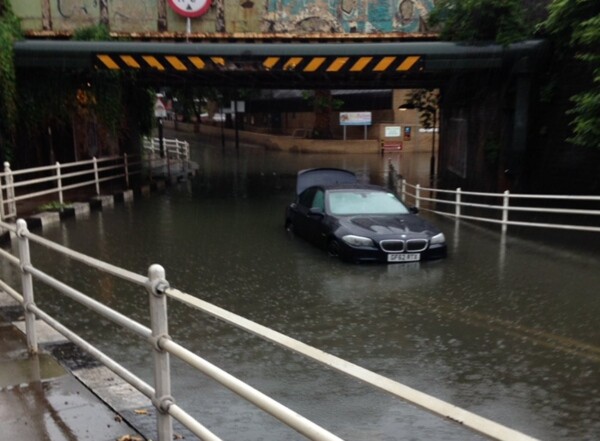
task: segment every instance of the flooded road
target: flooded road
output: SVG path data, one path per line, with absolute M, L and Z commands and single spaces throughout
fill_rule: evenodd
M 43 235 L 82 252 L 145 275 L 150 264 L 161 263 L 172 286 L 390 378 L 543 440 L 600 440 L 600 252 L 594 247 L 567 248 L 554 231 L 529 241 L 524 234 L 501 236 L 498 229 L 421 213 L 444 231 L 450 248 L 447 260 L 394 265 L 355 265 L 342 263 L 283 231 L 284 207 L 293 199 L 295 173 L 302 168 L 325 166 L 348 168 L 375 182 L 383 182 L 388 159 L 375 155 L 303 155 L 265 152 L 261 149 L 224 150 L 192 142 L 193 158 L 201 167 L 195 179 L 133 202 L 45 229 Z M 479 440 L 477 434 L 260 340 L 171 302 L 169 326 L 173 339 L 346 440 Z M 301 436 L 184 365 L 173 360 L 173 392 L 176 402 L 218 435 L 227 440 L 300 440 Z M 152 382 L 150 349 L 132 336 L 36 283 L 36 303 L 55 314 L 147 381 Z M 117 309 L 147 325 L 147 293 L 124 287 L 123 283 L 33 247 L 32 260 L 37 264 Z M 409 182 L 427 184 L 429 155 L 391 156 Z

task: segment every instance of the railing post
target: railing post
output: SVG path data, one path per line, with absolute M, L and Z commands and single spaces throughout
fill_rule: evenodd
M 421 188 L 420 184 L 418 184 L 416 185 L 415 194 L 415 205 L 418 210 L 420 207 L 420 192 Z
M 405 200 L 406 196 L 406 180 L 403 178 L 401 182 L 401 192 L 402 200 Z
M 61 172 L 60 163 L 57 161 L 55 164 L 56 167 L 57 185 L 59 196 L 59 201 L 61 208 L 64 202 L 62 189 L 62 185 Z
M 165 291 L 170 287 L 165 279 L 165 269 L 160 265 L 154 264 L 149 267 L 148 274 L 149 281 L 148 285 L 150 310 L 150 315 L 152 334 L 154 370 L 155 395 L 152 402 L 158 410 L 157 419 L 158 441 L 171 441 L 173 437 L 172 419 L 168 412 L 169 408 L 174 402 L 171 393 L 170 366 L 169 354 L 161 348 L 161 339 L 170 339 L 168 331 L 167 301 Z
M 402 200 L 404 200 L 404 186 L 405 180 L 403 176 L 403 175 L 398 174 L 397 176 L 396 187 L 395 191 L 398 192 L 399 190 Z
M 129 184 L 129 180 L 128 163 L 128 157 L 127 153 L 124 153 L 123 157 L 124 159 L 124 170 L 126 187 L 128 190 L 130 186 Z
M 455 216 L 456 218 L 460 218 L 461 214 L 461 191 L 462 191 L 460 187 L 456 189 L 456 193 L 455 210 Z
M 100 195 L 99 173 L 98 170 L 98 168 L 97 159 L 94 155 L 93 159 L 94 173 L 95 179 L 96 191 L 97 195 Z
M 0 175 L 0 221 L 5 221 L 5 217 L 4 196 L 4 190 L 2 184 L 2 178 Z M 9 163 L 5 163 L 5 173 L 6 171 L 6 164 L 8 164 Z M 6 175 L 4 179 L 5 181 L 7 180 Z
M 16 216 L 16 201 L 14 200 L 15 196 L 14 185 L 14 178 L 10 166 L 10 162 L 5 162 L 4 167 L 6 183 L 6 190 L 8 209 L 8 214 L 11 216 Z
M 31 353 L 38 353 L 38 348 L 35 324 L 35 314 L 29 310 L 30 306 L 34 304 L 33 283 L 31 274 L 28 272 L 28 268 L 31 264 L 30 251 L 28 239 L 25 235 L 28 231 L 26 221 L 22 219 L 18 219 L 16 223 L 17 228 L 16 232 L 18 239 L 18 245 L 20 262 L 21 278 L 23 294 L 23 305 L 25 316 L 25 324 L 27 344 L 28 348 Z
M 509 207 L 510 193 L 507 189 L 504 193 L 503 200 L 502 221 L 502 233 L 506 233 L 508 224 L 508 215 Z

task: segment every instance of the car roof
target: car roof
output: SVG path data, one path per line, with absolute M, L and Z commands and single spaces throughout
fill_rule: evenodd
M 326 191 L 345 190 L 354 190 L 358 191 L 363 190 L 380 191 L 389 193 L 392 191 L 382 186 L 367 184 L 356 183 L 354 184 L 350 183 L 348 184 L 340 184 L 320 185 L 317 186 L 322 188 Z
M 313 168 L 299 171 L 297 175 L 296 190 L 297 196 L 309 187 L 318 186 L 340 184 L 350 184 L 358 182 L 356 175 L 352 171 L 335 168 Z

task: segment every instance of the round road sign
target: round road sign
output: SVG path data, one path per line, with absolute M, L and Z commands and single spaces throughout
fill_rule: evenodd
M 209 8 L 211 4 L 211 0 L 168 0 L 169 4 L 174 11 L 178 14 L 186 17 L 193 18 L 198 17 L 206 13 Z

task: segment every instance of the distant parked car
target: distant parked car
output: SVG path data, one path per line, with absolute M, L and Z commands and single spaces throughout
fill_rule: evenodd
M 307 169 L 298 172 L 296 189 L 297 199 L 287 207 L 285 215 L 285 225 L 286 229 L 328 251 L 330 255 L 337 256 L 344 260 L 351 261 L 412 262 L 446 257 L 447 249 L 444 235 L 439 229 L 423 219 L 405 205 L 390 191 L 382 187 L 359 183 L 355 174 L 347 170 L 328 168 Z

